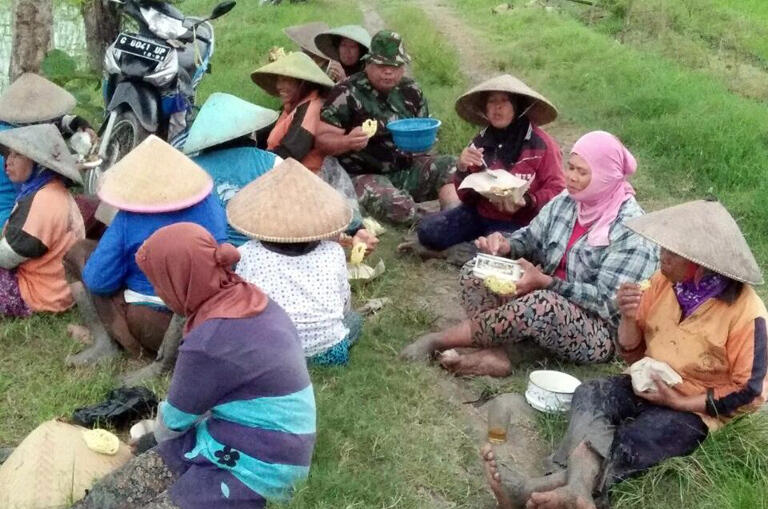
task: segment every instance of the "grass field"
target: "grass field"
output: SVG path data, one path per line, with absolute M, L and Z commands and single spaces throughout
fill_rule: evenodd
M 760 38 L 768 25 L 768 7 L 761 1 L 691 0 L 610 0 L 613 9 L 590 12 L 565 2 L 550 1 L 553 11 L 520 0 L 511 14 L 490 15 L 498 0 L 443 0 L 472 31 L 484 34 L 474 42 L 487 58 L 487 68 L 516 74 L 556 102 L 564 121 L 583 130 L 605 129 L 617 134 L 639 158 L 638 197 L 648 208 L 711 194 L 720 198 L 736 215 L 764 269 L 768 267 L 768 222 L 763 203 L 768 195 L 768 106 L 742 89 L 735 90 L 725 69 L 695 63 L 725 47 L 731 57 L 761 70 L 768 53 L 768 38 Z M 314 369 L 312 375 L 319 407 L 318 441 L 310 479 L 287 508 L 364 508 L 491 507 L 481 479 L 475 444 L 461 412 L 450 404 L 438 386 L 445 374 L 396 361 L 396 353 L 412 337 L 430 328 L 437 316 L 424 297 L 436 269 L 392 255 L 401 232 L 390 230 L 380 250 L 388 271 L 382 279 L 354 288 L 357 300 L 388 296 L 395 303 L 367 322 L 363 338 L 346 369 Z M 16 443 L 42 420 L 71 413 L 74 408 L 100 401 L 117 382 L 116 377 L 137 364 L 123 360 L 98 369 L 68 370 L 61 365 L 66 354 L 80 347 L 66 335 L 65 326 L 79 317 L 73 312 L 58 317 L 44 316 L 0 323 L 0 446 Z M 768 508 L 768 418 L 743 419 L 707 441 L 693 456 L 668 462 L 643 477 L 621 484 L 613 499 L 620 508 Z M 217 43 L 212 75 L 206 76 L 200 89 L 200 102 L 213 91 L 226 91 L 263 105 L 277 105 L 250 81 L 249 73 L 264 62 L 267 50 L 274 45 L 290 46 L 281 27 L 319 19 L 334 25 L 362 21 L 362 11 L 353 0 L 319 0 L 260 9 L 250 0 L 216 23 Z M 455 49 L 470 32 L 442 35 L 419 1 L 384 0 L 372 3 L 389 26 L 401 32 L 414 62 L 411 71 L 424 88 L 434 115 L 443 121 L 439 149 L 457 153 L 474 131 L 454 115 L 453 100 L 475 81 L 460 66 Z M 503 381 L 473 380 L 469 385 L 473 392 L 522 389 L 529 365 Z M 563 431 L 563 419 L 540 418 L 539 429 L 546 441 L 555 442 Z M 617 362 L 597 369 L 552 363 L 585 378 L 622 369 Z M 188 12 L 206 12 L 214 0 L 188 0 L 179 7 Z M 168 380 L 159 380 L 151 387 L 162 394 Z M 678 43 L 674 52 L 665 41 Z

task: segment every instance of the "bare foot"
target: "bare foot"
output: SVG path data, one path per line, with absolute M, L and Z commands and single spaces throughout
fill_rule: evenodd
M 573 489 L 569 484 L 550 491 L 532 493 L 526 505 L 526 509 L 596 509 L 595 503 L 590 494 L 585 494 Z
M 96 364 L 110 360 L 120 354 L 120 348 L 107 337 L 100 340 L 97 337 L 95 343 L 77 354 L 67 356 L 65 360 L 65 364 L 70 367 L 79 367 Z
M 492 448 L 490 444 L 485 444 L 481 450 L 481 454 L 484 461 L 484 470 L 486 479 L 493 494 L 497 501 L 498 509 L 512 509 L 516 507 L 523 507 L 520 504 L 514 505 L 512 500 L 502 485 L 501 478 Z
M 140 385 L 145 382 L 164 374 L 167 370 L 161 361 L 154 361 L 143 367 L 122 376 L 120 380 L 123 387 L 132 387 Z
M 534 491 L 555 490 L 564 485 L 567 479 L 567 472 L 563 470 L 549 475 L 537 478 L 528 478 L 517 472 L 503 465 L 503 477 L 491 445 L 486 443 L 481 450 L 484 463 L 485 476 L 492 491 L 497 500 L 499 509 L 513 509 L 527 507 L 526 502 Z
M 432 358 L 433 354 L 437 349 L 438 341 L 441 337 L 441 333 L 428 333 L 418 338 L 412 343 L 405 347 L 400 353 L 399 357 L 404 360 L 417 361 L 427 361 Z
M 474 352 L 465 354 L 460 354 L 454 350 L 450 350 L 441 355 L 439 359 L 441 365 L 450 372 L 458 376 L 483 376 L 504 377 L 510 374 L 511 367 L 511 363 L 503 348 L 491 348 L 487 349 L 480 349 Z
M 67 325 L 67 331 L 70 337 L 76 341 L 80 343 L 85 345 L 89 345 L 93 343 L 92 336 L 90 331 L 87 327 L 77 324 L 71 323 Z

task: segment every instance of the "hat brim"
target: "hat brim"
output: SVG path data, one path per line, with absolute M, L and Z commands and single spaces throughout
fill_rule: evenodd
M 0 132 L 0 150 L 6 155 L 10 149 L 32 160 L 36 163 L 78 184 L 83 185 L 82 177 L 76 166 L 76 162 L 69 152 L 65 142 L 56 128 L 51 124 L 40 124 L 7 130 Z M 56 135 L 60 138 L 60 149 L 63 153 L 59 158 L 55 159 L 37 148 L 24 137 L 18 137 L 14 131 L 22 130 L 37 129 L 41 131 L 39 136 Z M 43 126 L 50 126 L 49 132 L 43 132 Z
M 360 59 L 369 52 L 370 46 L 370 36 L 364 28 L 360 27 L 356 30 L 349 26 L 343 26 L 326 31 L 319 34 L 314 38 L 315 46 L 322 52 L 325 57 L 333 60 L 340 61 L 340 57 L 338 49 L 341 39 L 346 38 L 358 43 L 364 51 L 361 52 Z
M 458 98 L 455 105 L 455 109 L 458 115 L 467 122 L 480 126 L 488 125 L 486 114 L 486 105 L 488 94 L 495 92 L 508 93 L 523 98 L 528 103 L 525 112 L 529 120 L 539 127 L 557 119 L 558 112 L 555 106 L 545 97 L 510 75 L 503 75 L 481 83 Z
M 330 26 L 322 22 L 316 22 L 303 25 L 287 27 L 283 29 L 283 33 L 303 50 L 307 51 L 318 57 L 325 59 L 327 58 L 316 45 L 314 41 L 316 36 L 320 33 L 328 30 Z
M 210 194 L 213 188 L 213 181 L 209 181 L 200 192 L 185 199 L 166 203 L 148 204 L 139 203 L 114 197 L 108 192 L 103 192 L 101 189 L 97 194 L 100 199 L 107 204 L 120 210 L 139 213 L 156 213 L 171 212 L 185 209 L 201 202 Z

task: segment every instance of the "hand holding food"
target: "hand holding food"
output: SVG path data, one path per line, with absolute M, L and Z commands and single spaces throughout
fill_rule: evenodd
M 369 138 L 375 135 L 377 131 L 378 124 L 377 120 L 373 119 L 368 119 L 363 122 L 361 129 Z

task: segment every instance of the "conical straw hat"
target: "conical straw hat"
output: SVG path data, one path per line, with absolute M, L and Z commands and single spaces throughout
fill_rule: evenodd
M 504 74 L 488 80 L 474 87 L 457 99 L 455 108 L 459 116 L 470 123 L 483 126 L 489 125 L 485 114 L 485 104 L 488 92 L 506 92 L 522 96 L 528 99 L 531 105 L 527 110 L 527 116 L 534 124 L 541 126 L 553 121 L 557 117 L 558 113 L 554 105 L 546 98 L 515 77 L 508 74 Z
M 346 229 L 352 217 L 352 211 L 343 196 L 296 160 L 289 158 L 264 175 L 242 188 L 228 203 L 227 212 L 229 223 L 237 230 L 247 236 L 261 240 L 285 243 L 306 242 L 330 238 Z
M 122 444 L 115 455 L 100 454 L 89 449 L 86 445 L 82 433 L 87 429 L 51 420 L 43 423 L 28 435 L 0 468 L 0 507 L 8 509 L 22 508 L 34 509 L 67 507 L 84 497 L 85 493 L 95 482 L 127 463 L 132 457 L 129 446 Z
M 763 278 L 757 263 L 747 243 L 736 222 L 728 212 L 719 202 L 698 200 L 671 207 L 626 221 L 626 226 L 645 238 L 674 253 L 706 268 L 735 280 L 754 285 L 763 284 Z
M 98 195 L 102 201 L 120 210 L 144 213 L 158 213 L 184 209 L 200 202 L 211 192 L 213 185 L 211 177 L 189 158 L 156 136 L 151 135 L 120 160 L 103 175 Z
M 183 148 L 185 154 L 195 153 L 207 148 L 236 139 L 259 130 L 270 125 L 276 121 L 279 115 L 277 111 L 256 105 L 229 94 L 221 93 L 214 93 L 205 102 L 196 117 Z
M 0 121 L 15 125 L 48 122 L 61 117 L 71 112 L 76 107 L 76 100 L 74 96 L 61 87 L 46 79 L 33 73 L 24 73 L 15 80 L 0 97 Z
M 311 22 L 306 24 L 287 27 L 283 29 L 284 33 L 301 48 L 310 52 L 313 54 L 322 58 L 327 58 L 318 48 L 315 44 L 315 37 L 320 33 L 329 30 L 330 26 L 326 23 L 322 22 Z
M 58 129 L 52 124 L 38 124 L 7 130 L 0 132 L 0 145 L 10 149 L 31 159 L 37 163 L 75 182 L 82 184 L 81 176 L 76 167 L 77 162 L 70 152 Z
M 278 76 L 284 76 L 306 81 L 330 88 L 334 86 L 334 83 L 312 59 L 304 53 L 298 52 L 291 52 L 275 61 L 264 66 L 251 73 L 251 77 L 254 82 L 270 94 L 274 96 L 278 95 L 276 84 Z
M 358 25 L 346 25 L 322 32 L 315 37 L 315 46 L 328 58 L 338 61 L 340 60 L 339 56 L 338 45 L 341 37 L 347 38 L 352 40 L 363 46 L 369 51 L 371 43 L 371 36 L 367 30 L 363 27 Z

